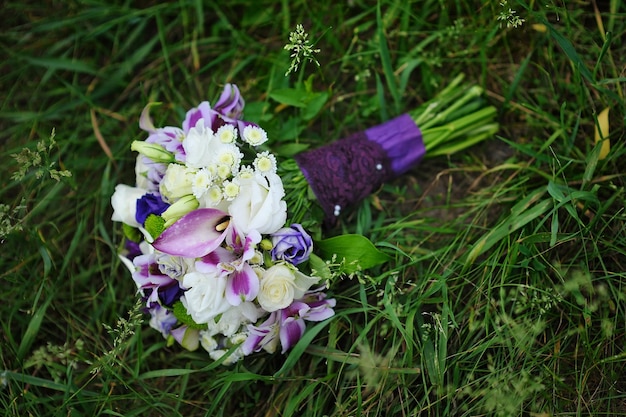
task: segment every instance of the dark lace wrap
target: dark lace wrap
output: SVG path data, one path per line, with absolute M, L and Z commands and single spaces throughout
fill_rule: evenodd
M 313 150 L 296 155 L 295 159 L 317 198 L 325 214 L 325 222 L 333 225 L 342 211 L 356 204 L 375 191 L 384 183 L 406 172 L 424 156 L 425 150 L 420 130 L 409 115 L 405 114 L 382 124 Z

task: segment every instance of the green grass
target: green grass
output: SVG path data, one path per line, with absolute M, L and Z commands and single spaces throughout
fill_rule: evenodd
M 4 2 L 0 42 L 0 204 L 0 277 L 2 290 L 0 356 L 0 409 L 8 416 L 410 416 L 584 416 L 589 415 L 626 416 L 626 152 L 624 130 L 626 3 L 618 0 L 576 2 L 517 0 L 502 8 L 499 1 L 442 0 L 369 2 L 293 1 L 271 2 L 236 1 L 121 2 L 89 1 Z M 133 281 L 116 256 L 122 240 L 121 225 L 111 222 L 110 197 L 116 184 L 133 182 L 134 156 L 129 143 L 143 137 L 138 127 L 138 115 L 149 100 L 165 103 L 153 112 L 156 126 L 178 121 L 185 110 L 206 99 L 214 101 L 225 82 L 237 83 L 247 101 L 248 114 L 267 129 L 273 145 L 287 153 L 296 144 L 316 146 L 366 128 L 419 106 L 462 72 L 487 90 L 487 100 L 499 109 L 500 132 L 492 139 L 455 155 L 430 158 L 404 176 L 388 184 L 351 213 L 334 233 L 363 232 L 394 260 L 364 275 L 336 282 L 331 291 L 338 303 L 334 319 L 309 328 L 312 343 L 300 343 L 287 355 L 254 355 L 232 367 L 217 365 L 199 351 L 191 353 L 166 344 L 158 333 L 128 317 L 135 303 Z M 283 48 L 297 23 L 302 23 L 318 49 L 319 70 L 313 62 L 286 78 L 290 55 Z M 310 93 L 328 93 L 322 108 L 282 106 L 271 95 L 303 83 L 311 76 Z M 602 160 L 593 140 L 596 115 L 609 106 L 611 153 Z M 497 16 L 511 7 L 525 22 L 509 29 Z M 116 345 L 106 326 L 115 328 L 119 320 L 124 340 Z M 21 174 L 15 153 L 36 164 Z M 72 172 L 72 177 L 51 178 L 49 167 Z M 56 144 L 48 146 L 53 129 Z

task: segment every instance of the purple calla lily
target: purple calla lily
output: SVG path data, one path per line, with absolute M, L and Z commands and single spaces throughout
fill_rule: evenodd
M 153 247 L 160 251 L 171 255 L 192 258 L 199 258 L 204 256 L 211 252 L 220 246 L 224 240 L 229 229 L 229 223 L 230 217 L 225 213 L 219 210 L 210 208 L 204 208 L 195 210 L 185 215 L 165 230 L 153 243 Z

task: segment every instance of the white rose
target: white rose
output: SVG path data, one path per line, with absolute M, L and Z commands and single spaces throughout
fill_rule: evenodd
M 240 179 L 240 188 L 238 196 L 232 201 L 228 210 L 237 231 L 247 235 L 250 231 L 255 230 L 262 234 L 271 234 L 283 226 L 286 220 L 287 212 L 286 202 L 282 200 L 285 194 L 282 182 L 279 176 L 275 174 L 262 175 L 258 173 Z
M 111 204 L 114 211 L 111 220 L 121 222 L 134 227 L 142 227 L 135 219 L 136 213 L 136 205 L 137 199 L 141 198 L 146 192 L 145 190 L 137 187 L 132 187 L 124 184 L 120 184 L 115 187 L 115 190 L 111 198 Z
M 168 165 L 165 175 L 160 184 L 160 193 L 165 200 L 170 204 L 184 196 L 193 194 L 193 182 L 196 171 L 183 165 L 174 163 Z
M 226 286 L 226 277 L 213 274 L 205 274 L 197 272 L 192 272 L 187 274 L 183 277 L 182 284 L 183 288 L 189 288 L 181 298 L 181 301 L 188 312 L 196 323 L 200 324 L 208 322 L 218 315 L 223 313 L 231 307 L 227 301 L 224 293 Z
M 201 119 L 197 122 L 195 127 L 191 128 L 183 140 L 182 145 L 185 151 L 186 157 L 185 162 L 189 167 L 198 168 L 206 167 L 211 163 L 213 151 L 214 143 L 212 144 L 214 137 L 214 135 L 211 129 L 206 127 L 203 119 Z
M 266 270 L 261 277 L 259 294 L 257 296 L 257 300 L 262 308 L 267 311 L 271 312 L 288 307 L 295 299 L 303 298 L 304 294 L 310 287 L 318 282 L 319 278 L 306 276 L 293 267 L 281 263 L 273 266 Z

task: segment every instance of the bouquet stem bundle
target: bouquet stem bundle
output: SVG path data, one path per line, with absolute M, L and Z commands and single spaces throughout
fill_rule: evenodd
M 384 183 L 404 174 L 419 163 L 422 158 L 453 154 L 476 144 L 492 136 L 499 129 L 495 119 L 497 112 L 496 108 L 487 104 L 482 97 L 483 91 L 480 86 L 463 84 L 464 75 L 462 73 L 434 97 L 417 108 L 394 119 L 318 148 L 296 155 L 295 160 L 297 164 L 289 163 L 282 166 L 291 180 L 287 182 L 287 198 L 293 205 L 292 219 L 300 222 L 313 207 L 305 200 L 301 185 L 306 181 L 323 211 L 326 227 L 336 224 L 340 215 L 346 208 L 351 207 L 375 191 Z

